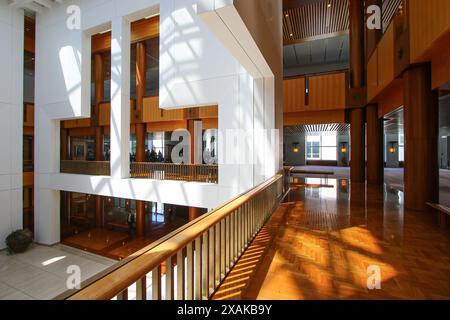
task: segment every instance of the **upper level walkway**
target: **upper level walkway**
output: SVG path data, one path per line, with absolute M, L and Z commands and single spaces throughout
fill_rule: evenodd
M 438 231 L 435 214 L 403 211 L 403 193 L 389 188 L 378 189 L 361 185 L 352 185 L 345 179 L 336 180 L 328 179 L 328 186 L 310 186 L 299 180 L 295 181 L 289 194 L 244 253 L 215 294 L 213 299 L 403 299 L 450 299 L 450 237 L 448 231 Z M 381 289 L 369 290 L 368 285 L 368 266 L 379 267 L 381 278 Z

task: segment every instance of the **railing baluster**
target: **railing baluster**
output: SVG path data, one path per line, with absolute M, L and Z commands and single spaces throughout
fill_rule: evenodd
M 117 300 L 128 300 L 128 288 L 118 294 L 117 296 Z
M 166 269 L 165 278 L 165 289 L 166 294 L 165 299 L 168 300 L 174 300 L 174 274 L 173 270 L 172 257 L 171 257 L 166 260 L 165 265 Z
M 221 263 L 220 272 L 220 281 L 222 281 L 225 276 L 226 272 L 226 248 L 225 250 L 226 242 L 226 234 L 225 227 L 226 221 L 224 218 L 220 223 L 220 234 L 221 238 L 220 241 L 220 259 Z
M 183 250 L 180 250 L 177 254 L 177 295 L 176 299 L 179 300 L 185 300 L 185 269 L 184 264 L 185 266 L 185 261 L 183 253 Z
M 228 273 L 230 268 L 230 218 L 228 215 L 225 220 L 225 273 Z
M 201 273 L 202 279 L 202 299 L 204 300 L 208 300 L 209 298 L 209 231 L 207 231 L 203 234 L 202 253 L 202 269 Z
M 221 278 L 221 251 L 221 246 L 220 242 L 221 238 L 221 234 L 220 224 L 216 224 L 214 228 L 215 228 L 215 280 L 214 289 L 220 284 Z
M 209 231 L 209 277 L 208 294 L 209 296 L 212 292 L 215 286 L 215 228 L 211 227 Z
M 147 298 L 147 292 L 146 283 L 147 283 L 146 279 L 146 275 L 140 279 L 136 282 L 136 300 L 146 300 Z
M 201 300 L 202 298 L 202 269 L 204 270 L 202 267 L 202 237 L 198 237 L 195 241 L 195 258 L 194 279 L 195 277 L 194 283 L 195 287 L 194 294 L 194 299 L 197 300 Z
M 193 243 L 189 243 L 186 248 L 186 261 L 187 265 L 186 292 L 186 299 L 189 300 L 193 300 L 194 298 L 194 252 Z
M 161 265 L 159 265 L 159 266 L 153 269 L 152 272 L 152 300 L 161 300 L 161 292 L 162 294 L 161 285 Z

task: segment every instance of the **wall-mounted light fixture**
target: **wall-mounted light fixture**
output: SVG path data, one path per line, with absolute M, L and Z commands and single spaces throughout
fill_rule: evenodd
M 345 142 L 344 141 L 341 145 L 341 152 L 343 153 L 347 153 L 347 143 Z
M 292 151 L 295 153 L 299 153 L 299 150 L 300 152 L 298 145 L 300 144 L 297 142 L 295 142 L 291 145 L 293 145 L 293 147 Z
M 390 146 L 389 151 L 391 154 L 392 152 L 392 154 L 396 152 L 395 143 L 396 142 L 389 142 L 391 146 Z

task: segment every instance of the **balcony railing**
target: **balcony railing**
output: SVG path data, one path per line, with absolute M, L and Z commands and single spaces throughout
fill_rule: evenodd
M 277 175 L 246 193 L 239 196 L 222 206 L 184 226 L 145 248 L 95 277 L 81 284 L 81 289 L 69 291 L 58 297 L 58 299 L 83 300 L 105 300 L 114 298 L 123 299 L 134 298 L 128 295 L 128 288 L 136 283 L 136 299 L 169 300 L 179 299 L 194 300 L 209 299 L 235 264 L 245 249 L 263 226 L 279 203 L 283 187 L 283 175 Z M 147 284 L 147 279 L 151 280 L 151 290 Z
M 173 180 L 188 181 L 212 183 L 218 183 L 218 165 L 198 165 L 182 164 L 160 163 L 136 163 L 131 163 L 131 178 L 142 178 L 162 180 Z
M 77 174 L 85 175 L 104 176 L 110 176 L 110 161 L 94 161 L 72 160 L 64 160 L 60 162 L 60 173 Z
M 182 164 L 160 163 L 135 163 L 131 163 L 131 178 L 141 178 L 161 180 L 170 180 L 187 181 L 211 183 L 218 183 L 218 165 L 198 165 Z M 62 173 L 88 175 L 103 176 L 110 176 L 110 162 L 106 161 L 94 161 L 72 160 L 63 160 L 60 164 L 60 172 Z
M 23 172 L 33 172 L 34 170 L 34 165 L 33 160 L 24 160 L 23 163 Z

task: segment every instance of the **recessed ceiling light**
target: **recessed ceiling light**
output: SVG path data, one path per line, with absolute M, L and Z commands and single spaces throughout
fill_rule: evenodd
M 291 32 L 290 36 L 293 37 L 293 34 Z
M 285 17 L 289 17 L 289 14 L 285 14 Z
M 327 6 L 329 8 L 331 8 L 331 3 L 328 3 Z

